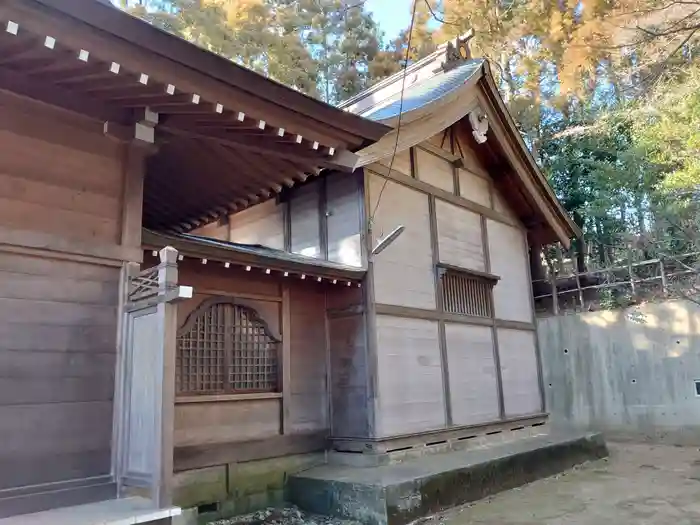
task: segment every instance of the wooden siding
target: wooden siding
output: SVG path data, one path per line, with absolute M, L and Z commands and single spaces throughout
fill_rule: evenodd
M 0 449 L 0 489 L 109 474 L 116 347 L 117 314 L 116 309 L 119 281 L 119 268 L 0 252 L 0 433 L 3 445 Z
M 499 328 L 497 332 L 501 370 L 503 381 L 503 391 L 506 417 L 510 417 L 538 413 L 542 412 L 538 370 L 534 331 L 524 331 Z
M 401 318 L 379 315 L 376 320 L 377 325 L 378 379 L 377 435 L 388 436 L 442 428 L 446 425 L 445 416 L 442 372 L 438 334 L 438 323 L 432 321 Z
M 308 432 L 329 429 L 328 409 L 327 356 L 325 301 L 325 288 L 300 284 L 290 288 L 291 333 L 286 335 L 290 338 L 290 370 L 289 423 L 291 433 Z
M 492 274 L 500 275 L 501 279 L 494 288 L 495 315 L 498 319 L 519 321 L 532 323 L 531 284 L 528 276 L 529 260 L 526 248 L 524 232 L 516 228 L 487 219 L 488 241 Z
M 118 144 L 85 129 L 48 118 L 39 108 L 16 107 L 11 97 L 0 96 L 0 223 L 5 228 L 54 234 L 58 236 L 103 244 L 117 244 L 121 231 L 121 200 L 123 188 L 122 158 L 124 149 Z
M 457 266 L 467 269 L 485 271 L 485 263 L 482 236 L 481 219 L 479 215 L 468 210 L 460 208 L 452 204 L 436 199 L 436 215 L 440 262 Z
M 405 232 L 374 260 L 375 299 L 377 303 L 390 304 L 419 308 L 434 309 L 436 305 L 428 199 L 427 195 L 368 172 L 369 182 L 369 213 L 376 212 L 373 223 L 373 245 L 382 235 L 386 235 L 399 225 L 405 225 Z M 380 192 L 382 192 L 380 206 L 376 208 Z
M 321 247 L 320 214 L 319 206 L 320 200 L 319 191 L 320 187 L 319 181 L 298 188 L 294 191 L 289 202 L 291 222 L 291 252 L 311 257 L 322 258 Z
M 452 165 L 446 160 L 420 148 L 416 148 L 417 176 L 420 180 L 442 189 L 451 193 L 454 193 L 454 177 Z
M 361 267 L 363 262 L 360 231 L 361 225 L 361 203 L 360 182 L 357 175 L 335 174 L 326 179 L 327 210 L 328 260 L 351 266 Z
M 278 205 L 276 201 L 273 199 L 229 216 L 230 241 L 245 244 L 258 244 L 280 250 L 284 250 L 284 211 L 286 204 Z
M 394 158 L 393 162 L 392 169 L 400 172 L 408 176 L 412 176 L 411 162 L 410 153 L 410 149 L 408 149 L 403 151 L 397 152 Z M 383 159 L 378 162 L 388 168 L 392 161 L 391 157 Z
M 492 207 L 490 189 L 491 183 L 488 179 L 474 174 L 463 169 L 459 169 L 458 172 L 460 195 L 466 199 L 487 207 Z
M 368 372 L 366 352 L 367 348 L 365 317 L 361 314 L 329 319 L 330 376 L 332 387 L 332 436 L 341 437 L 368 436 Z
M 494 361 L 494 345 L 491 328 L 458 324 L 446 323 L 445 330 L 452 415 L 452 424 L 461 425 L 476 424 L 498 420 L 499 415 L 499 406 L 496 367 Z
M 281 434 L 281 399 L 273 398 L 271 399 L 252 399 L 187 403 L 177 403 L 175 414 L 175 446 L 197 445 L 241 441 L 265 438 Z

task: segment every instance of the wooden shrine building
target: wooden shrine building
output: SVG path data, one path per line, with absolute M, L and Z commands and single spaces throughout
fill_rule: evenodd
M 485 62 L 459 57 L 457 41 L 407 69 L 403 101 L 399 101 L 403 75 L 393 76 L 339 108 L 326 105 L 167 34 L 103 2 L 92 0 L 0 0 L 0 524 L 170 522 L 186 507 L 185 523 L 197 513 L 232 514 L 282 501 L 288 475 L 350 453 L 374 456 L 546 423 L 530 287 L 527 240 L 567 242 L 576 231 L 533 162 L 501 100 Z M 400 225 L 402 233 L 377 251 L 377 243 Z

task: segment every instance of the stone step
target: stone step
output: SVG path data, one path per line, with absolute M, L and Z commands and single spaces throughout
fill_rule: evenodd
M 522 485 L 538 479 L 556 474 L 586 461 L 607 457 L 608 451 L 601 434 L 554 430 L 549 434 L 478 448 L 442 453 L 394 464 L 372 467 L 357 467 L 333 465 L 320 466 L 290 477 L 288 485 L 288 497 L 291 502 L 306 511 L 359 521 L 368 525 L 402 525 L 451 507 L 474 501 L 495 493 Z

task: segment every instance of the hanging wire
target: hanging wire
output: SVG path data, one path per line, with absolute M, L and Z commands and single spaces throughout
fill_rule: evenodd
M 408 65 L 411 48 L 412 37 L 417 8 L 418 0 L 415 0 L 413 4 L 412 16 L 409 28 L 405 60 L 400 96 L 399 112 L 396 130 L 396 137 L 391 160 L 389 166 L 389 173 L 391 173 L 396 156 L 399 143 L 399 138 L 401 127 L 403 111 L 404 96 Z M 388 182 L 388 178 L 385 178 L 378 196 L 377 202 L 369 219 L 369 225 L 370 231 L 372 231 L 374 219 L 380 204 L 382 196 Z
M 462 27 L 462 24 L 460 24 L 453 22 L 447 21 L 443 18 L 437 15 L 430 3 L 429 0 L 424 0 L 433 19 L 445 25 L 450 25 L 458 27 Z

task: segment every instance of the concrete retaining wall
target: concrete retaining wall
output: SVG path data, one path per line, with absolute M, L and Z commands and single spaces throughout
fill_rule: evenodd
M 591 312 L 538 319 L 538 333 L 543 364 L 547 406 L 553 425 L 568 425 L 605 432 L 608 438 L 652 441 L 677 444 L 700 445 L 700 397 L 696 392 L 695 381 L 700 381 L 700 307 L 686 300 L 649 304 L 618 311 Z

